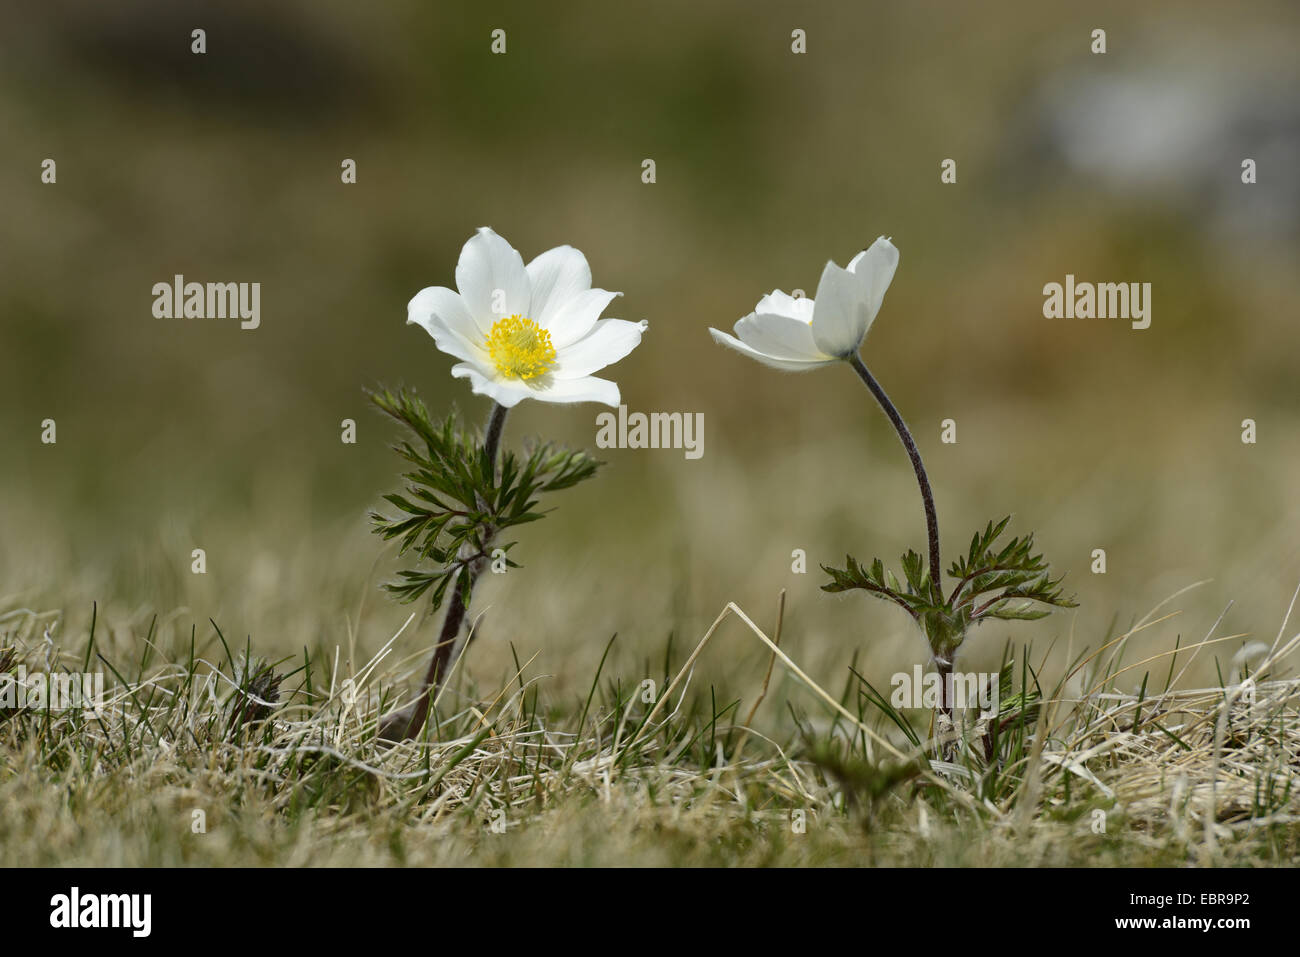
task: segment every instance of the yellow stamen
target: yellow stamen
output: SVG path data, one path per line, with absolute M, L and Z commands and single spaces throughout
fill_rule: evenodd
M 488 353 L 499 372 L 506 377 L 526 380 L 535 378 L 549 371 L 557 356 L 548 331 L 542 328 L 534 321 L 517 314 L 497 320 L 485 338 Z

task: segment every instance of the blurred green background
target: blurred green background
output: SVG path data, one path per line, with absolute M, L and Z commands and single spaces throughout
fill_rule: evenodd
M 1247 632 L 1271 643 L 1300 576 L 1296 367 L 1300 9 L 1291 3 L 913 4 L 687 3 L 71 3 L 6 7 L 0 38 L 1 201 L 0 260 L 0 598 L 6 607 L 65 610 L 54 637 L 78 643 L 96 600 L 107 640 L 133 656 L 154 612 L 174 639 L 211 619 L 266 654 L 342 646 L 344 661 L 366 661 L 409 615 L 375 587 L 396 566 L 365 518 L 396 479 L 395 430 L 366 407 L 362 386 L 413 384 L 436 412 L 454 404 L 476 420 L 488 411 L 422 330 L 405 324 L 405 302 L 424 285 L 451 285 L 459 248 L 477 226 L 492 225 L 528 258 L 563 242 L 585 251 L 599 286 L 625 292 L 607 314 L 651 323 L 641 347 L 610 371 L 631 410 L 704 412 L 705 452 L 609 450 L 600 479 L 552 498 L 556 512 L 521 536 L 518 571 L 486 580 L 473 609 L 488 612 L 468 667 L 484 685 L 509 676 L 510 643 L 564 694 L 582 689 L 611 633 L 624 674 L 696 640 L 728 600 L 770 625 L 779 588 L 789 589 L 784 641 L 820 680 L 839 684 L 855 652 L 879 681 L 927 656 L 901 612 L 858 595 L 823 596 L 817 562 L 896 555 L 924 539 L 911 469 L 892 431 L 848 368 L 787 376 L 714 346 L 706 327 L 728 328 L 771 288 L 814 290 L 826 259 L 844 263 L 879 234 L 892 235 L 902 260 L 864 355 L 915 431 L 935 486 L 948 560 L 984 521 L 1012 512 L 1078 594 L 1082 607 L 1039 623 L 986 625 L 970 645 L 969 668 L 991 664 L 1004 640 L 1093 647 L 1187 584 L 1212 580 L 1166 606 L 1182 614 L 1144 634 L 1151 654 L 1201 637 L 1231 600 L 1221 634 Z M 153 319 L 151 286 L 178 273 L 192 280 L 261 282 L 262 325 Z M 1042 285 L 1078 279 L 1153 283 L 1153 324 L 1042 318 Z M 507 443 L 535 434 L 592 447 L 598 406 L 524 404 L 507 423 Z M 767 655 L 735 626 L 703 664 L 708 680 L 752 690 Z M 434 640 L 429 624 L 402 637 L 398 654 L 412 656 Z M 358 445 L 340 443 L 340 420 L 359 421 Z M 1092 549 L 1107 549 L 1108 574 L 1089 573 Z M 207 549 L 207 575 L 189 573 L 194 547 Z M 42 419 L 57 420 L 58 444 L 40 444 Z M 1259 162 L 1258 184 L 1240 183 L 1244 157 Z M 809 574 L 790 573 L 794 548 L 808 551 Z M 489 53 L 492 29 L 507 30 L 507 54 Z M 958 443 L 939 443 L 943 418 L 957 420 Z M 193 28 L 207 30 L 207 55 L 189 52 Z M 357 185 L 339 182 L 344 157 L 358 162 Z M 57 160 L 57 185 L 39 182 L 44 157 Z M 1240 442 L 1245 417 L 1258 421 L 1258 445 Z M 1092 29 L 1107 30 L 1107 54 L 1090 53 Z M 944 158 L 958 161 L 958 183 L 939 182 Z M 807 54 L 791 53 L 793 29 L 807 31 Z M 644 158 L 656 160 L 657 183 L 641 183 Z

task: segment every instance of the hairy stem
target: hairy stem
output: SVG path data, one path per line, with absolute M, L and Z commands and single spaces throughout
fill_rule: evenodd
M 859 355 L 854 353 L 848 361 L 877 401 L 895 429 L 910 459 L 919 486 L 925 512 L 928 537 L 928 550 L 929 568 L 933 598 L 936 604 L 942 603 L 942 586 L 940 548 L 937 516 L 931 487 L 918 448 L 906 424 L 886 393 L 867 368 Z
M 482 557 L 467 562 L 461 574 L 468 577 L 463 590 L 458 581 L 452 588 L 438 641 L 417 697 L 410 705 L 382 717 L 379 724 L 379 739 L 396 742 L 414 737 L 423 727 L 427 718 L 431 700 L 436 697 L 452 667 L 452 658 L 468 609 L 470 597 L 482 564 Z M 495 469 L 502 434 L 508 409 L 498 404 L 494 404 L 486 429 L 484 447 Z
M 486 430 L 485 441 L 485 449 L 491 462 L 496 463 L 500 443 L 508 408 L 494 403 Z
M 954 669 L 951 659 L 947 657 L 935 657 L 936 671 L 940 680 L 940 713 L 947 718 L 947 727 L 939 729 L 942 734 L 952 734 L 955 730 L 954 706 L 952 682 Z M 956 753 L 956 742 L 950 739 L 941 741 L 935 753 L 940 760 L 951 761 Z
M 848 361 L 877 401 L 895 429 L 911 461 L 920 491 L 925 513 L 928 541 L 928 561 L 932 600 L 936 605 L 943 602 L 940 548 L 937 515 L 931 488 L 918 448 L 903 418 L 878 382 L 866 367 L 859 354 L 854 353 Z M 951 652 L 935 656 L 936 669 L 940 680 L 940 713 L 946 717 L 950 729 L 952 725 L 954 708 L 950 695 L 950 682 L 953 669 Z M 945 760 L 950 759 L 955 749 L 951 741 L 941 745 L 939 756 Z M 934 636 L 927 635 L 933 646 Z

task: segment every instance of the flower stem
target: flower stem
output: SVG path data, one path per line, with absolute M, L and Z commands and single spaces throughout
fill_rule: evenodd
M 485 441 L 485 448 L 491 461 L 495 465 L 508 408 L 499 404 L 494 403 L 486 430 Z
M 438 642 L 416 699 L 412 704 L 381 718 L 378 737 L 382 740 L 395 742 L 411 738 L 420 732 L 427 718 L 431 700 L 436 697 L 451 669 L 453 655 L 468 609 L 470 597 L 483 563 L 482 556 L 468 562 L 461 573 L 467 577 L 467 585 L 462 589 L 457 583 L 452 587 Z M 508 409 L 495 402 L 485 432 L 484 448 L 495 470 L 501 438 Z
M 881 386 L 867 368 L 858 354 L 854 353 L 848 360 L 850 364 L 877 401 L 895 429 L 911 461 L 921 493 L 927 525 L 929 570 L 933 597 L 936 604 L 942 603 L 942 583 L 939 535 L 937 517 L 932 491 L 918 448 L 904 420 Z

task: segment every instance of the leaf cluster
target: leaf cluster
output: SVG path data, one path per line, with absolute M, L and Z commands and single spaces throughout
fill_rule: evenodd
M 953 562 L 947 574 L 958 580 L 948 601 L 950 607 L 967 614 L 972 624 L 986 617 L 1007 620 L 1034 620 L 1050 615 L 1052 607 L 1077 607 L 1077 602 L 1071 597 L 1066 597 L 1061 586 L 1064 576 L 1052 580 L 1049 567 L 1041 554 L 1034 554 L 1033 533 L 1013 538 L 999 550 L 994 547 L 1010 519 L 1009 515 L 996 524 L 990 521 L 983 532 L 973 536 L 967 555 Z
M 1047 616 L 1053 607 L 1075 607 L 1077 603 L 1062 593 L 1061 578 L 1052 579 L 1044 557 L 1033 553 L 1033 534 L 1013 538 L 1000 548 L 996 545 L 1010 520 L 1009 516 L 973 535 L 968 552 L 952 563 L 947 574 L 957 582 L 947 599 L 942 596 L 943 582 L 933 583 L 923 556 L 910 549 L 901 557 L 902 581 L 877 558 L 865 566 L 848 554 L 844 569 L 822 566 L 832 579 L 821 587 L 828 593 L 860 589 L 901 606 L 923 627 L 935 653 L 947 654 L 954 650 L 970 627 L 986 619 L 1031 620 Z
M 385 540 L 399 540 L 399 555 L 411 555 L 418 564 L 398 572 L 398 579 L 383 586 L 402 602 L 411 602 L 429 592 L 434 610 L 439 607 L 451 587 L 459 588 L 467 601 L 475 572 L 499 549 L 502 557 L 517 543 L 496 541 L 501 532 L 543 518 L 544 512 L 537 509 L 539 494 L 568 488 L 594 475 L 601 463 L 584 452 L 568 450 L 549 442 L 536 445 L 521 456 L 505 451 L 498 467 L 481 433 L 462 428 L 454 411 L 436 423 L 415 391 L 403 389 L 395 393 L 386 389 L 368 394 L 377 408 L 407 429 L 408 436 L 391 447 L 410 465 L 402 475 L 403 487 L 382 497 L 398 511 L 394 516 L 372 511 L 373 531 Z M 505 561 L 508 567 L 520 567 L 507 556 Z

